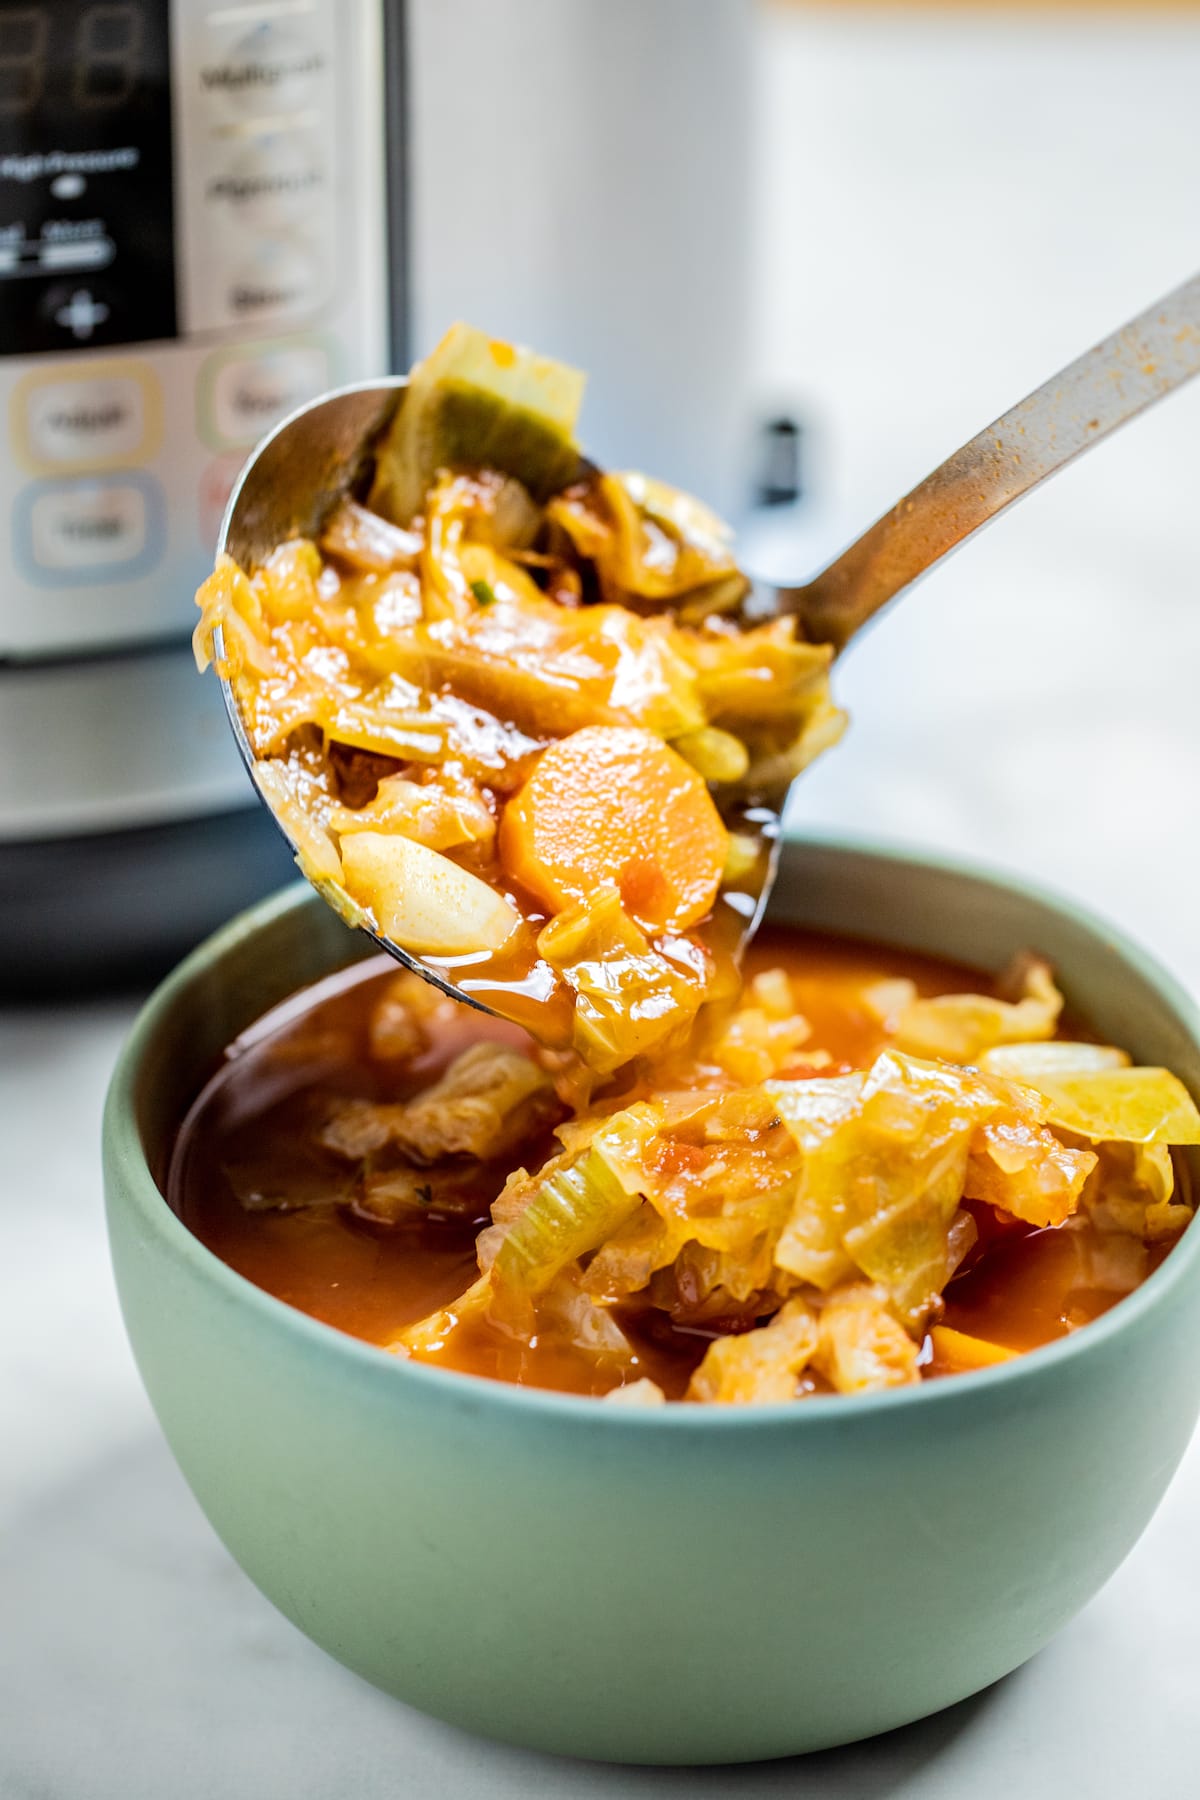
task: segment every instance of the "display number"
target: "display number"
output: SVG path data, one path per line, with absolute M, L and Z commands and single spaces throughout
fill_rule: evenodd
M 144 7 L 139 0 L 116 0 L 112 3 L 87 5 L 77 19 L 69 59 L 71 104 L 84 111 L 94 111 L 121 104 L 128 99 L 138 82 L 145 29 Z M 46 85 L 52 5 L 7 9 L 0 17 L 0 117 L 20 117 L 38 105 Z
M 27 7 L 8 12 L 0 21 L 0 116 L 12 116 L 32 110 L 41 97 L 45 83 L 47 42 L 49 35 L 48 9 L 44 7 Z
M 144 16 L 141 6 L 131 3 L 93 5 L 83 14 L 78 29 L 74 65 L 73 98 L 81 108 L 90 109 L 119 104 L 127 99 L 137 82 L 144 29 Z

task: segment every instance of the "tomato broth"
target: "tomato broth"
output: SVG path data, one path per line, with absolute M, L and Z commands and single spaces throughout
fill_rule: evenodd
M 445 1018 L 434 1042 L 411 1060 L 380 1055 L 372 1043 L 372 1019 L 395 971 L 386 958 L 372 958 L 289 1000 L 230 1046 L 178 1132 L 166 1177 L 167 1199 L 185 1223 L 212 1252 L 256 1286 L 321 1321 L 373 1344 L 391 1345 L 403 1329 L 454 1303 L 477 1276 L 476 1239 L 510 1170 L 503 1161 L 467 1167 L 452 1212 L 439 1211 L 434 1195 L 424 1214 L 397 1227 L 361 1217 L 354 1207 L 354 1171 L 319 1140 L 318 1128 L 333 1102 L 402 1100 L 433 1082 L 468 1045 L 485 1042 L 529 1048 L 521 1030 L 460 1004 Z M 946 1290 L 940 1324 L 1009 1351 L 1025 1351 L 1061 1338 L 1098 1317 L 1147 1276 L 1166 1253 L 1166 1247 L 1104 1233 L 1083 1213 L 1054 1228 L 1033 1229 L 983 1204 L 968 1203 L 979 1237 Z M 887 1044 L 887 1028 L 861 998 L 873 982 L 909 980 L 923 997 L 990 990 L 972 970 L 878 946 L 766 927 L 747 953 L 746 975 L 783 967 L 813 1033 L 803 1052 L 838 1070 L 865 1068 Z M 634 1296 L 613 1311 L 635 1354 L 620 1361 L 582 1350 L 545 1327 L 525 1341 L 484 1320 L 466 1327 L 425 1358 L 475 1374 L 579 1393 L 602 1394 L 644 1374 L 670 1398 L 681 1398 L 704 1352 L 729 1321 L 684 1324 Z M 923 1378 L 951 1373 L 934 1332 L 924 1338 L 920 1359 Z M 559 1148 L 549 1130 L 522 1148 L 521 1161 L 532 1169 Z M 821 1377 L 804 1376 L 799 1392 L 824 1390 Z M 623 1105 L 651 1089 L 625 1087 Z

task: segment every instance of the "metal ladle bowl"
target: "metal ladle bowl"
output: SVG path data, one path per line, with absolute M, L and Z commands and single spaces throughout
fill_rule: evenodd
M 857 631 L 946 554 L 1042 481 L 1138 413 L 1200 372 L 1200 274 L 1079 357 L 958 450 L 871 527 L 819 575 L 805 584 L 776 590 L 773 609 L 796 614 L 809 641 L 831 643 L 839 654 Z M 297 409 L 260 442 L 241 473 L 226 508 L 218 547 L 251 572 L 281 543 L 296 536 L 317 537 L 332 507 L 361 480 L 374 445 L 389 424 L 407 385 L 407 377 L 393 377 L 336 389 Z M 324 890 L 326 899 L 398 961 L 455 998 L 490 1012 L 485 1003 L 459 989 L 444 972 L 378 933 L 366 914 L 332 890 Z M 225 705 L 241 754 L 252 775 L 255 761 L 229 680 L 222 676 Z M 746 922 L 746 938 L 752 933 L 771 889 L 772 865 L 756 912 Z M 294 851 L 298 846 L 276 814 L 276 822 Z
M 262 440 L 243 469 L 229 497 L 221 527 L 217 553 L 226 552 L 247 572 L 260 567 L 279 544 L 296 537 L 316 538 L 333 507 L 358 485 L 375 444 L 389 424 L 407 386 L 406 376 L 348 385 L 331 391 L 296 409 Z M 426 962 L 379 932 L 370 917 L 323 888 L 323 895 L 353 927 L 362 930 L 389 955 L 451 997 L 488 1013 L 493 1009 L 458 988 L 437 966 Z M 253 776 L 256 761 L 230 680 L 222 673 L 220 680 L 226 712 L 246 769 Z M 281 817 L 270 807 L 272 818 L 295 855 L 299 847 Z M 224 652 L 220 626 L 213 633 L 218 667 Z

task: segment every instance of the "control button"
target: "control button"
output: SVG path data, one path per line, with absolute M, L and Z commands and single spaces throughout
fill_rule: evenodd
M 227 294 L 228 311 L 232 319 L 253 322 L 293 317 L 311 312 L 323 296 L 326 283 L 313 250 L 300 240 L 272 239 L 261 242 L 254 253 L 230 278 Z
M 40 272 L 48 273 L 63 270 L 83 272 L 90 269 L 106 267 L 114 260 L 116 250 L 112 239 L 105 235 L 83 239 L 43 242 L 38 247 L 38 264 Z M 85 333 L 107 320 L 109 313 L 107 303 L 96 299 L 87 289 L 73 293 L 68 307 L 59 310 L 70 315 L 69 319 L 57 318 L 60 324 L 69 323 L 74 330 L 80 308 L 97 309 L 97 315 L 85 322 Z
M 315 104 L 320 80 L 328 72 L 327 56 L 309 37 L 289 26 L 265 19 L 239 38 L 222 58 L 203 64 L 199 75 L 205 95 L 224 100 L 235 110 L 258 117 L 297 111 Z
M 31 537 L 34 562 L 42 569 L 74 569 L 131 562 L 142 554 L 147 540 L 146 496 L 139 488 L 127 485 L 89 483 L 75 490 L 41 494 L 31 508 Z
M 213 174 L 206 184 L 205 195 L 210 204 L 224 206 L 241 224 L 269 231 L 303 223 L 312 216 L 314 205 L 323 206 L 327 189 L 327 174 L 320 146 L 306 133 L 278 132 L 257 140 L 231 163 L 227 169 Z
M 162 428 L 162 403 L 160 387 L 150 367 L 135 361 L 82 359 L 72 364 L 54 363 L 47 369 L 36 368 L 21 378 L 12 394 L 11 415 L 15 445 L 22 459 L 37 473 L 52 474 L 63 470 L 86 469 L 96 472 L 143 462 L 157 450 Z
M 158 559 L 162 549 L 162 496 L 154 483 L 142 475 L 39 483 L 17 495 L 13 532 L 19 555 L 33 579 L 49 578 L 67 582 L 103 580 L 114 574 L 143 574 Z
M 39 310 L 44 318 L 61 332 L 63 344 L 83 345 L 91 340 L 99 327 L 107 323 L 112 315 L 111 297 L 106 290 L 93 284 L 64 282 L 53 285 L 40 301 Z
M 214 441 L 223 447 L 250 448 L 277 422 L 329 384 L 329 361 L 326 351 L 319 345 L 299 344 L 225 356 L 212 371 L 208 422 Z
M 63 465 L 104 463 L 111 460 L 136 458 L 148 435 L 143 381 L 132 375 L 40 383 L 26 391 L 26 438 L 32 457 L 41 463 Z

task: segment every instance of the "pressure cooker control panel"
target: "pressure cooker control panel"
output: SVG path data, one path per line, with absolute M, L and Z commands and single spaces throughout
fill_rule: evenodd
M 35 659 L 177 639 L 193 622 L 192 592 L 208 567 L 226 496 L 248 450 L 276 420 L 326 386 L 387 368 L 388 296 L 380 7 L 372 0 L 51 0 L 37 6 L 0 0 L 0 412 L 8 437 L 0 458 L 0 551 L 6 563 L 0 595 L 0 658 Z

